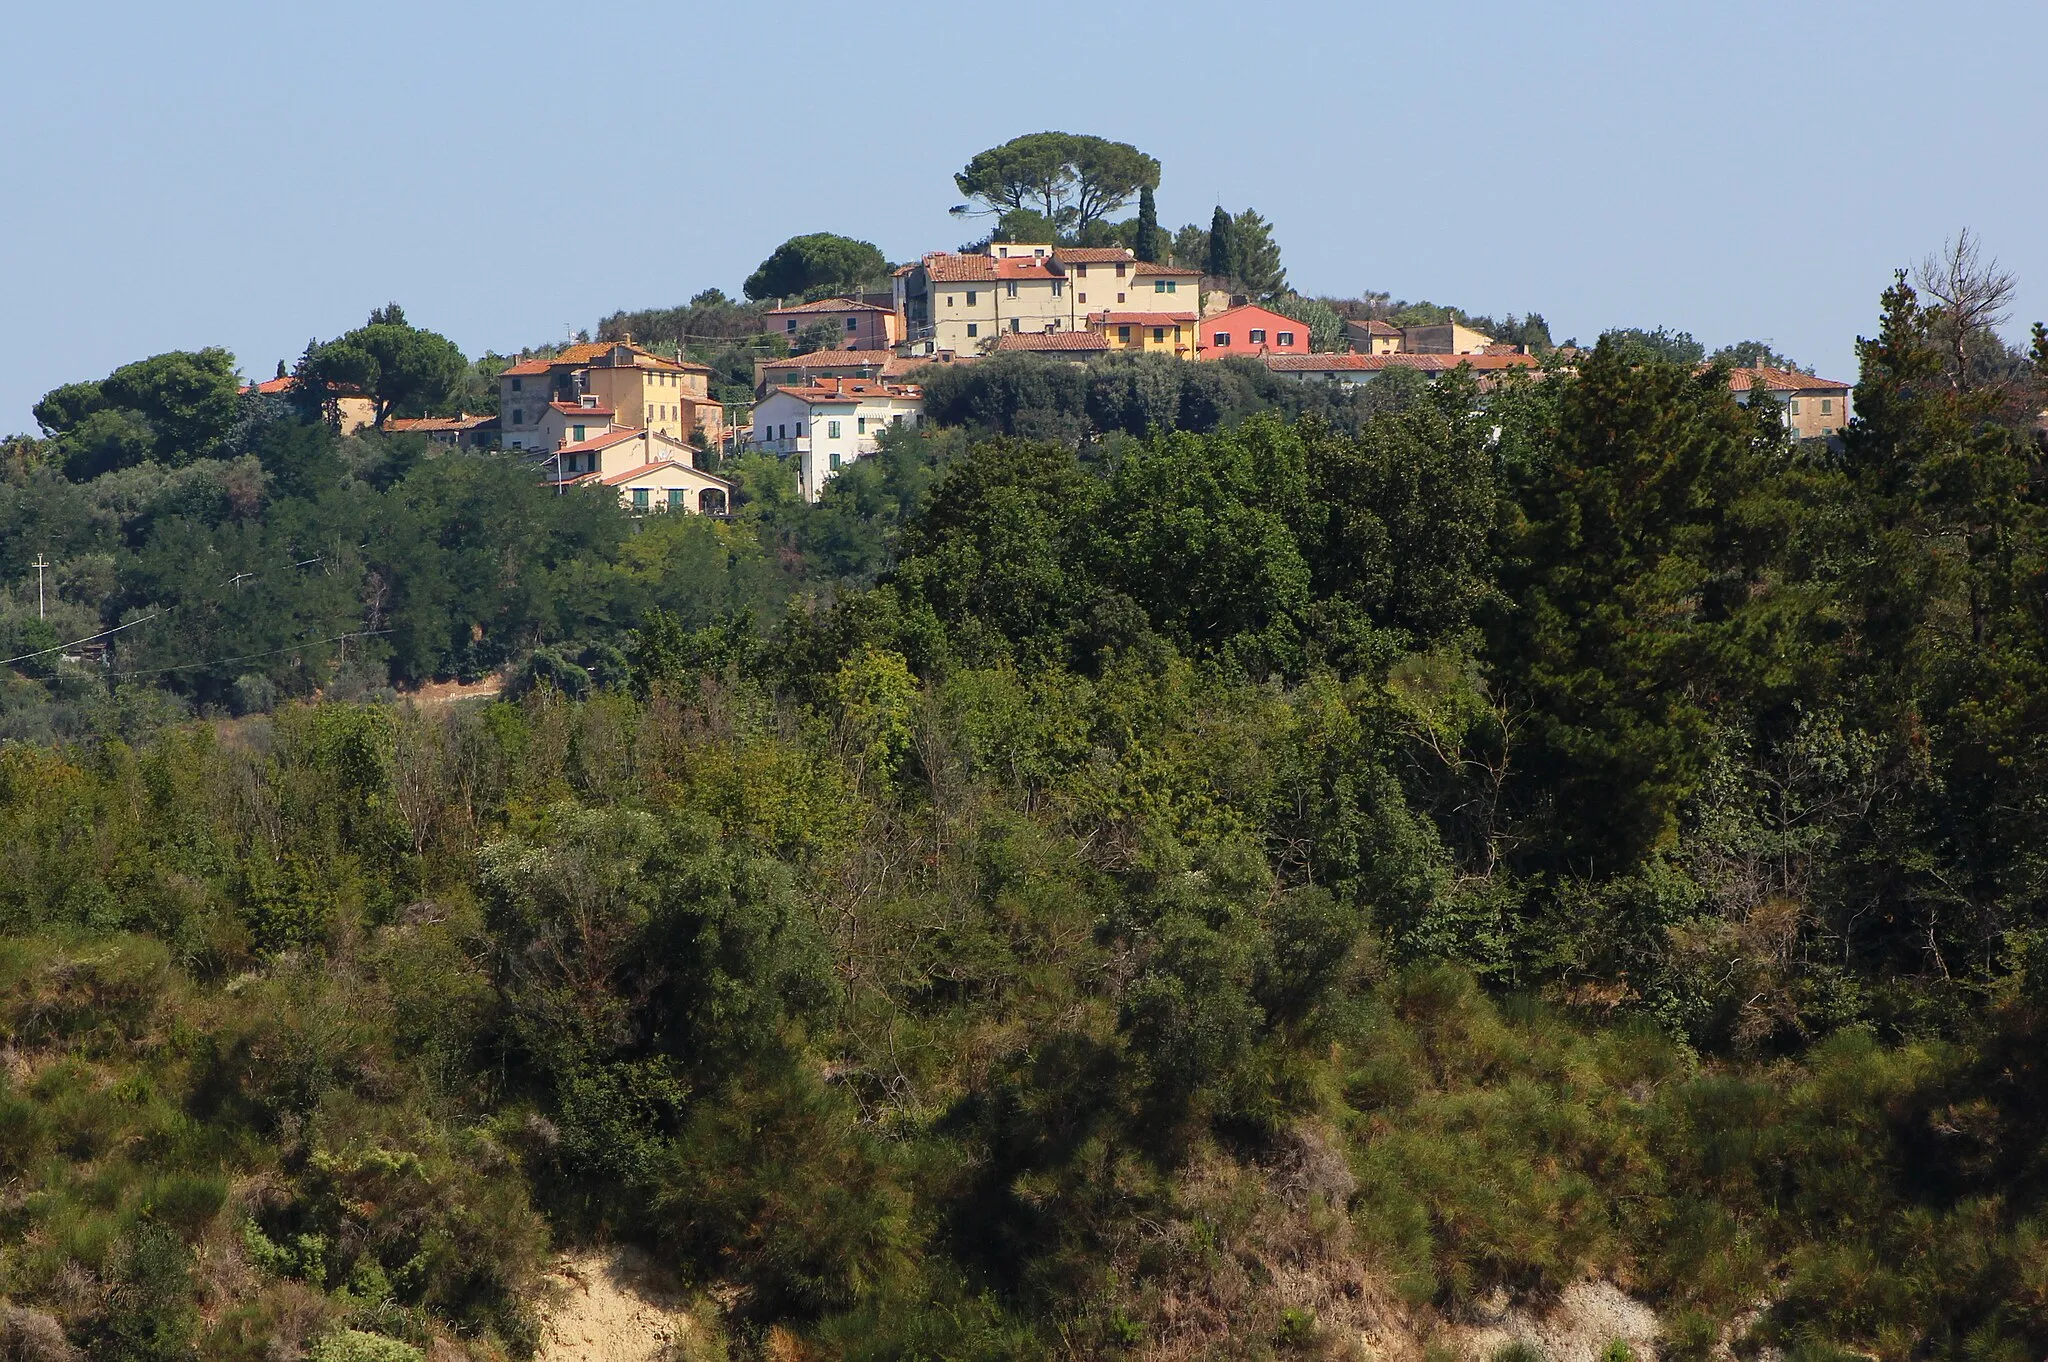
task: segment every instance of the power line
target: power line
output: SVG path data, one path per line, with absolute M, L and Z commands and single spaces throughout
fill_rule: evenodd
M 68 648 L 96 641 L 138 624 L 145 623 L 157 618 L 164 612 L 160 610 L 149 615 L 77 640 L 67 642 L 8 659 L 0 659 L 0 666 L 4 666 Z
M 117 670 L 109 672 L 110 676 L 154 675 L 271 657 L 328 642 L 342 642 L 348 638 L 388 634 L 392 629 L 352 631 L 327 638 L 299 642 L 280 648 L 254 654 L 218 658 L 158 668 Z

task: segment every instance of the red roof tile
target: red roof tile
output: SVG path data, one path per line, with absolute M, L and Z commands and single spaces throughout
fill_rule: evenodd
M 1106 351 L 1110 348 L 1107 339 L 1096 331 L 1056 331 L 1037 333 L 1004 333 L 998 340 L 997 351 L 1053 352 L 1058 351 Z
M 1163 276 L 1196 277 L 1202 276 L 1204 272 L 1200 269 L 1181 267 L 1155 262 L 1135 262 L 1134 273 L 1138 276 Z
M 764 361 L 761 366 L 764 370 L 881 367 L 894 357 L 894 351 L 875 349 L 862 350 L 818 351 L 810 354 Z
M 877 380 L 842 377 L 825 377 L 807 385 L 786 387 L 776 390 L 806 401 L 851 400 L 866 397 L 883 397 L 913 399 L 921 398 L 921 389 L 913 385 L 892 384 Z
M 465 414 L 458 417 L 398 418 L 393 416 L 384 422 L 383 429 L 388 433 L 459 432 L 478 428 L 495 422 L 499 419 L 494 416 Z
M 1740 367 L 1729 370 L 1729 384 L 1731 392 L 1746 393 L 1759 380 L 1768 391 L 1821 391 L 1846 393 L 1852 385 L 1839 381 L 1821 378 L 1794 370 L 1772 367 Z
M 615 409 L 599 406 L 584 406 L 579 404 L 560 401 L 552 401 L 548 404 L 553 410 L 568 415 L 576 415 L 608 418 L 616 414 Z
M 645 430 L 638 428 L 625 428 L 579 442 L 562 445 L 556 453 L 576 453 L 598 451 L 626 441 L 639 439 L 648 434 Z
M 766 315 L 772 316 L 794 314 L 835 313 L 851 311 L 868 311 L 891 313 L 893 309 L 848 298 L 835 298 L 770 309 Z
M 995 261 L 986 255 L 967 255 L 952 253 L 934 253 L 924 257 L 922 263 L 930 280 L 934 282 L 969 282 L 992 280 L 996 277 Z
M 1060 264 L 1128 263 L 1135 261 L 1135 253 L 1126 248 L 1098 248 L 1062 247 L 1055 250 L 1053 258 Z
M 1465 365 L 1477 372 L 1492 372 L 1509 369 L 1538 367 L 1540 361 L 1529 355 L 1458 355 L 1397 353 L 1378 355 L 1344 354 L 1311 354 L 1305 355 L 1269 354 L 1258 357 L 1275 372 L 1375 372 L 1389 368 L 1413 368 L 1426 371 L 1445 372 Z
M 633 469 L 610 475 L 593 472 L 582 475 L 569 481 L 572 486 L 599 480 L 606 486 L 614 486 L 652 476 L 665 469 L 684 469 L 697 476 L 731 489 L 734 484 L 713 474 L 708 473 L 678 459 L 649 461 Z
M 1195 313 L 1151 312 L 1108 312 L 1089 313 L 1090 325 L 1102 325 L 1176 326 L 1193 327 L 1198 319 Z

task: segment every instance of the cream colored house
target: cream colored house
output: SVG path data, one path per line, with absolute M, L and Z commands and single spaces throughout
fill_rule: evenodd
M 1734 368 L 1729 371 L 1729 389 L 1739 402 L 1747 406 L 1759 385 L 1767 397 L 1780 405 L 1784 422 L 1792 435 L 1799 439 L 1820 439 L 1835 436 L 1849 419 L 1850 385 L 1793 370 L 1772 367 Z
M 627 341 L 575 344 L 554 356 L 520 361 L 500 374 L 500 415 L 503 442 L 506 448 L 551 449 L 554 443 L 542 433 L 556 404 L 583 405 L 590 399 L 610 413 L 609 419 L 617 426 L 650 429 L 683 441 L 713 444 L 723 435 L 722 406 L 708 395 L 709 367 L 661 358 Z
M 1493 338 L 1457 323 L 1448 323 L 1412 326 L 1400 328 L 1401 342 L 1398 353 L 1425 354 L 1474 355 L 1487 353 L 1487 348 L 1495 343 Z
M 340 435 L 349 435 L 375 424 L 377 404 L 375 399 L 354 389 L 330 384 L 326 403 L 338 426 Z M 286 397 L 293 393 L 297 380 L 288 374 L 240 388 L 243 394 L 252 390 L 265 396 Z
M 753 447 L 797 460 L 800 491 L 807 501 L 817 501 L 826 482 L 847 464 L 876 451 L 883 429 L 922 424 L 922 390 L 915 386 L 860 379 L 831 378 L 806 386 L 776 388 L 754 406 Z
M 950 350 L 962 356 L 991 352 L 1001 336 L 1079 330 L 1089 326 L 1091 316 L 1107 313 L 1197 313 L 1200 307 L 1201 271 L 1137 261 L 1130 250 L 1119 248 L 1064 248 L 1041 243 L 992 243 L 984 253 L 931 253 L 895 275 L 896 301 L 909 351 L 930 355 Z
M 1354 353 L 1369 355 L 1393 354 L 1402 351 L 1402 330 L 1388 322 L 1380 320 L 1354 320 L 1345 322 L 1346 337 Z
M 680 460 L 658 460 L 611 474 L 591 473 L 574 480 L 577 486 L 600 485 L 616 489 L 623 507 L 637 514 L 674 512 L 721 515 L 729 514 L 733 504 L 734 484 Z

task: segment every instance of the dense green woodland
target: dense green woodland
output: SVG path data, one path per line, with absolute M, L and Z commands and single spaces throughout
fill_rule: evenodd
M 741 460 L 736 516 L 627 518 L 606 493 L 547 496 L 515 461 L 332 429 L 290 403 L 218 397 L 223 362 L 192 355 L 52 394 L 44 439 L 12 442 L 0 499 L 6 674 L 0 823 L 0 1355 L 21 1360 L 528 1355 L 536 1344 L 537 1273 L 556 1247 L 640 1243 L 703 1295 L 679 1357 L 1349 1357 L 1367 1326 L 1403 1357 L 1498 1293 L 1536 1308 L 1586 1276 L 1606 1276 L 1659 1309 L 1672 1359 L 1775 1346 L 1799 1358 L 2035 1358 L 2048 1336 L 2048 487 L 2033 424 L 2048 347 L 1987 377 L 1949 314 L 1900 282 L 1886 294 L 1843 440 L 1795 446 L 1710 373 L 1609 340 L 1568 368 L 1481 391 L 1460 377 L 1331 397 L 1230 367 L 995 365 L 932 380 L 934 425 L 842 473 L 811 508 L 772 461 Z M 504 698 L 415 707 L 396 690 L 502 670 Z M 40 650 L 125 623 L 104 664 Z M 55 563 L 39 620 L 30 561 Z

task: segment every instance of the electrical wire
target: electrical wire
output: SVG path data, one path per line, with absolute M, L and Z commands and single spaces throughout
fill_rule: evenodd
M 106 675 L 119 677 L 162 674 L 271 657 L 328 642 L 340 642 L 350 638 L 378 635 L 392 633 L 391 629 L 352 631 L 327 638 L 299 642 L 266 652 L 213 659 L 158 668 L 131 669 L 110 671 Z
M 93 642 L 139 624 L 146 623 L 159 617 L 165 611 L 159 610 L 149 615 L 77 640 L 70 641 L 8 659 L 0 660 L 0 666 L 4 666 L 83 644 Z

